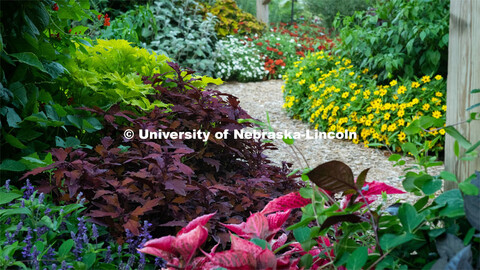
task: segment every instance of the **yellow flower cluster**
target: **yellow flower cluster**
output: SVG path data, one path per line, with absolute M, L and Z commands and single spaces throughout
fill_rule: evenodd
M 361 142 L 367 147 L 372 143 L 378 143 L 391 146 L 396 151 L 401 143 L 408 141 L 429 141 L 440 135 L 444 135 L 444 130 L 420 133 L 419 135 L 408 135 L 403 131 L 413 121 L 423 115 L 427 115 L 435 119 L 444 119 L 446 108 L 444 94 L 446 86 L 442 76 L 438 75 L 434 76 L 434 80 L 429 76 L 423 76 L 420 80 L 408 81 L 395 79 L 382 86 L 375 81 L 376 76 L 368 74 L 369 70 L 365 69 L 360 71 L 356 70 L 349 59 L 332 56 L 322 51 L 308 56 L 285 75 L 285 102 L 284 106 L 291 115 L 307 120 L 317 129 L 325 131 L 347 130 L 358 133 L 359 139 L 353 143 Z M 433 151 L 438 151 L 443 148 L 440 142 Z

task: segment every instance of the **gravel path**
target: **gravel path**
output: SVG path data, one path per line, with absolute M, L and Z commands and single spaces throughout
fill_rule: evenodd
M 366 181 L 381 181 L 403 190 L 401 178 L 404 169 L 411 165 L 414 159 L 406 159 L 406 165 L 394 168 L 392 163 L 388 161 L 389 151 L 367 148 L 345 140 L 297 139 L 294 144 L 302 153 L 311 168 L 322 163 L 333 160 L 339 160 L 350 166 L 356 177 L 363 169 L 370 168 Z M 241 83 L 234 82 L 212 87 L 226 93 L 231 94 L 239 98 L 241 107 L 247 111 L 253 118 L 266 122 L 266 112 L 268 112 L 272 127 L 277 131 L 301 132 L 305 134 L 306 130 L 314 131 L 308 124 L 288 117 L 282 106 L 283 102 L 281 87 L 283 80 L 270 80 L 261 82 Z M 271 151 L 266 153 L 273 162 L 280 164 L 281 160 L 292 163 L 294 168 L 304 168 L 306 164 L 298 162 L 292 149 L 281 141 L 275 141 L 278 151 Z M 399 194 L 389 199 L 389 204 L 398 200 L 402 201 L 413 200 L 415 196 L 408 194 Z M 443 170 L 443 166 L 432 168 L 435 173 Z

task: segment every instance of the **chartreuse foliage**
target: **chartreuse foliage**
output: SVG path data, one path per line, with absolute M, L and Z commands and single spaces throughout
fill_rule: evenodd
M 97 45 L 89 47 L 82 51 L 78 50 L 71 61 L 67 65 L 71 76 L 67 77 L 65 87 L 67 94 L 72 97 L 75 103 L 87 106 L 104 106 L 108 107 L 119 102 L 134 105 L 146 110 L 151 110 L 155 107 L 167 107 L 161 100 L 149 100 L 148 95 L 154 94 L 155 90 L 150 86 L 143 83 L 142 76 L 151 76 L 156 73 L 160 74 L 167 79 L 175 76 L 174 71 L 167 63 L 170 59 L 163 55 L 159 55 L 154 52 L 150 53 L 145 49 L 131 46 L 127 40 L 97 40 Z M 204 87 L 209 83 L 218 83 L 222 81 L 204 77 L 198 77 L 197 86 Z M 187 76 L 187 80 L 193 76 Z
M 343 56 L 351 59 L 355 65 L 362 69 L 368 68 L 383 81 L 397 77 L 404 77 L 411 78 L 425 74 L 439 74 L 446 77 L 447 67 L 447 53 L 449 24 L 449 0 L 436 1 L 414 0 L 410 1 L 398 0 L 391 1 L 376 1 L 371 11 L 358 12 L 354 15 L 337 21 L 334 26 L 340 30 L 339 36 L 343 43 L 338 48 L 338 52 Z
M 445 131 L 435 129 L 444 125 L 446 108 L 445 101 L 445 91 L 446 85 L 440 74 L 433 77 L 427 76 L 413 80 L 391 80 L 388 85 L 382 85 L 375 79 L 376 75 L 371 75 L 368 69 L 360 70 L 348 59 L 322 52 L 309 55 L 286 72 L 284 89 L 285 107 L 290 115 L 307 121 L 317 129 L 327 131 L 341 131 L 347 130 L 358 133 L 359 138 L 352 142 L 357 143 L 362 142 L 366 146 L 387 146 L 396 151 L 401 151 L 401 145 L 408 142 L 412 144 L 429 142 L 431 151 L 437 152 L 442 151 Z M 417 133 L 411 133 L 409 125 L 421 116 L 428 116 L 432 124 Z
M 202 11 L 205 14 L 210 13 L 215 16 L 217 20 L 215 25 L 215 29 L 218 36 L 223 37 L 236 34 L 261 34 L 266 29 L 266 25 L 260 22 L 251 14 L 244 11 L 239 8 L 234 0 L 217 0 L 212 4 L 204 3 Z

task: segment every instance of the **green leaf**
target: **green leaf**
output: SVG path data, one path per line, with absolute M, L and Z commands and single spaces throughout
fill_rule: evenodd
M 257 245 L 258 247 L 259 245 L 262 249 L 266 249 L 268 246 L 269 250 L 270 248 L 266 240 L 258 238 L 253 238 L 249 241 Z
M 7 123 L 10 127 L 14 128 L 18 128 L 18 122 L 19 124 L 22 120 L 18 115 L 13 108 L 7 107 L 6 108 L 6 113 Z
M 47 73 L 43 65 L 35 54 L 31 52 L 25 52 L 21 53 L 13 53 L 8 55 L 15 58 L 20 62 L 29 65 L 38 69 L 39 70 Z
M 388 159 L 389 161 L 393 161 L 395 162 L 402 158 L 402 156 L 398 154 L 392 154 Z
M 454 153 L 456 157 L 459 157 L 460 151 L 459 145 L 458 141 L 455 141 L 454 144 Z
M 301 228 L 300 228 L 293 230 L 293 234 L 296 240 L 300 243 L 307 242 L 305 241 L 310 240 L 311 229 L 308 227 L 303 227 Z
M 73 239 L 69 239 L 65 241 L 61 244 L 61 245 L 58 250 L 58 256 L 61 257 L 65 257 L 70 251 L 73 247 L 75 243 Z
M 466 149 L 469 149 L 472 145 L 469 141 L 454 128 L 450 126 L 445 128 L 445 131 L 457 141 L 460 145 L 461 146 Z
M 403 151 L 408 153 L 409 152 L 413 155 L 415 156 L 418 155 L 418 150 L 414 143 L 408 142 L 403 144 L 402 143 L 401 147 L 403 150 Z
M 419 215 L 413 206 L 409 204 L 402 204 L 399 209 L 398 216 L 406 232 L 411 233 L 412 233 L 415 228 L 422 223 L 424 219 L 423 215 Z
M 49 216 L 45 215 L 46 216 L 43 216 L 40 220 L 42 223 L 50 229 L 55 229 L 54 225 L 52 221 Z
M 479 189 L 473 184 L 466 182 L 462 182 L 460 183 L 459 184 L 459 189 L 466 195 L 475 196 L 479 194 Z
M 294 143 L 294 139 L 289 137 L 285 137 L 281 139 L 284 141 L 282 142 L 284 142 L 288 145 L 293 145 Z
M 388 233 L 384 235 L 383 235 L 380 240 L 380 245 L 382 249 L 386 251 L 396 247 L 405 243 L 413 239 L 413 235 L 409 233 L 405 233 L 401 235 L 390 234 Z
M 9 203 L 18 198 L 22 197 L 22 194 L 19 194 L 11 192 L 0 192 L 0 205 L 4 204 Z
M 455 189 L 453 190 L 449 190 L 439 195 L 434 201 L 436 205 L 430 207 L 429 209 L 433 210 L 436 209 L 440 209 L 439 215 L 452 218 L 461 216 L 465 215 L 464 206 L 464 202 L 460 190 Z
M 455 174 L 452 173 L 447 171 L 443 171 L 440 173 L 440 177 L 447 181 L 458 182 L 458 181 Z
M 14 136 L 9 134 L 4 134 L 5 141 L 7 142 L 12 146 L 21 149 L 26 149 L 27 147 L 19 140 Z
M 310 269 L 313 263 L 313 257 L 309 252 L 301 257 L 299 266 L 302 267 L 304 268 L 302 269 Z
M 12 171 L 19 172 L 24 171 L 27 169 L 25 165 L 22 163 L 21 162 L 9 159 L 5 159 L 0 165 L 0 171 Z
M 96 258 L 96 254 L 94 253 L 87 253 L 89 254 L 85 254 L 82 261 L 85 263 L 87 269 L 91 269 L 91 267 L 95 264 Z
M 347 260 L 346 268 L 350 270 L 360 270 L 364 266 L 367 261 L 368 257 L 368 248 L 363 246 L 356 249 Z

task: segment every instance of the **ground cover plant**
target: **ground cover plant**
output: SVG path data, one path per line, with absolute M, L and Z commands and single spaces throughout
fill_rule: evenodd
M 285 101 L 284 106 L 291 115 L 307 121 L 316 129 L 328 131 L 345 131 L 356 132 L 360 136 L 353 143 L 361 142 L 366 146 L 386 146 L 395 151 L 401 151 L 401 145 L 407 142 L 414 143 L 430 142 L 432 146 L 431 150 L 437 153 L 443 150 L 443 144 L 445 131 L 437 128 L 444 126 L 446 109 L 445 94 L 446 85 L 441 75 L 431 76 L 426 75 L 414 80 L 401 79 L 393 80 L 387 85 L 382 85 L 375 79 L 377 76 L 370 73 L 368 69 L 361 70 L 352 64 L 349 59 L 331 55 L 322 51 L 308 56 L 302 61 L 297 62 L 293 68 L 288 71 L 285 77 L 284 95 Z M 430 117 L 435 124 L 428 130 L 415 134 L 409 133 L 411 123 L 423 115 Z

